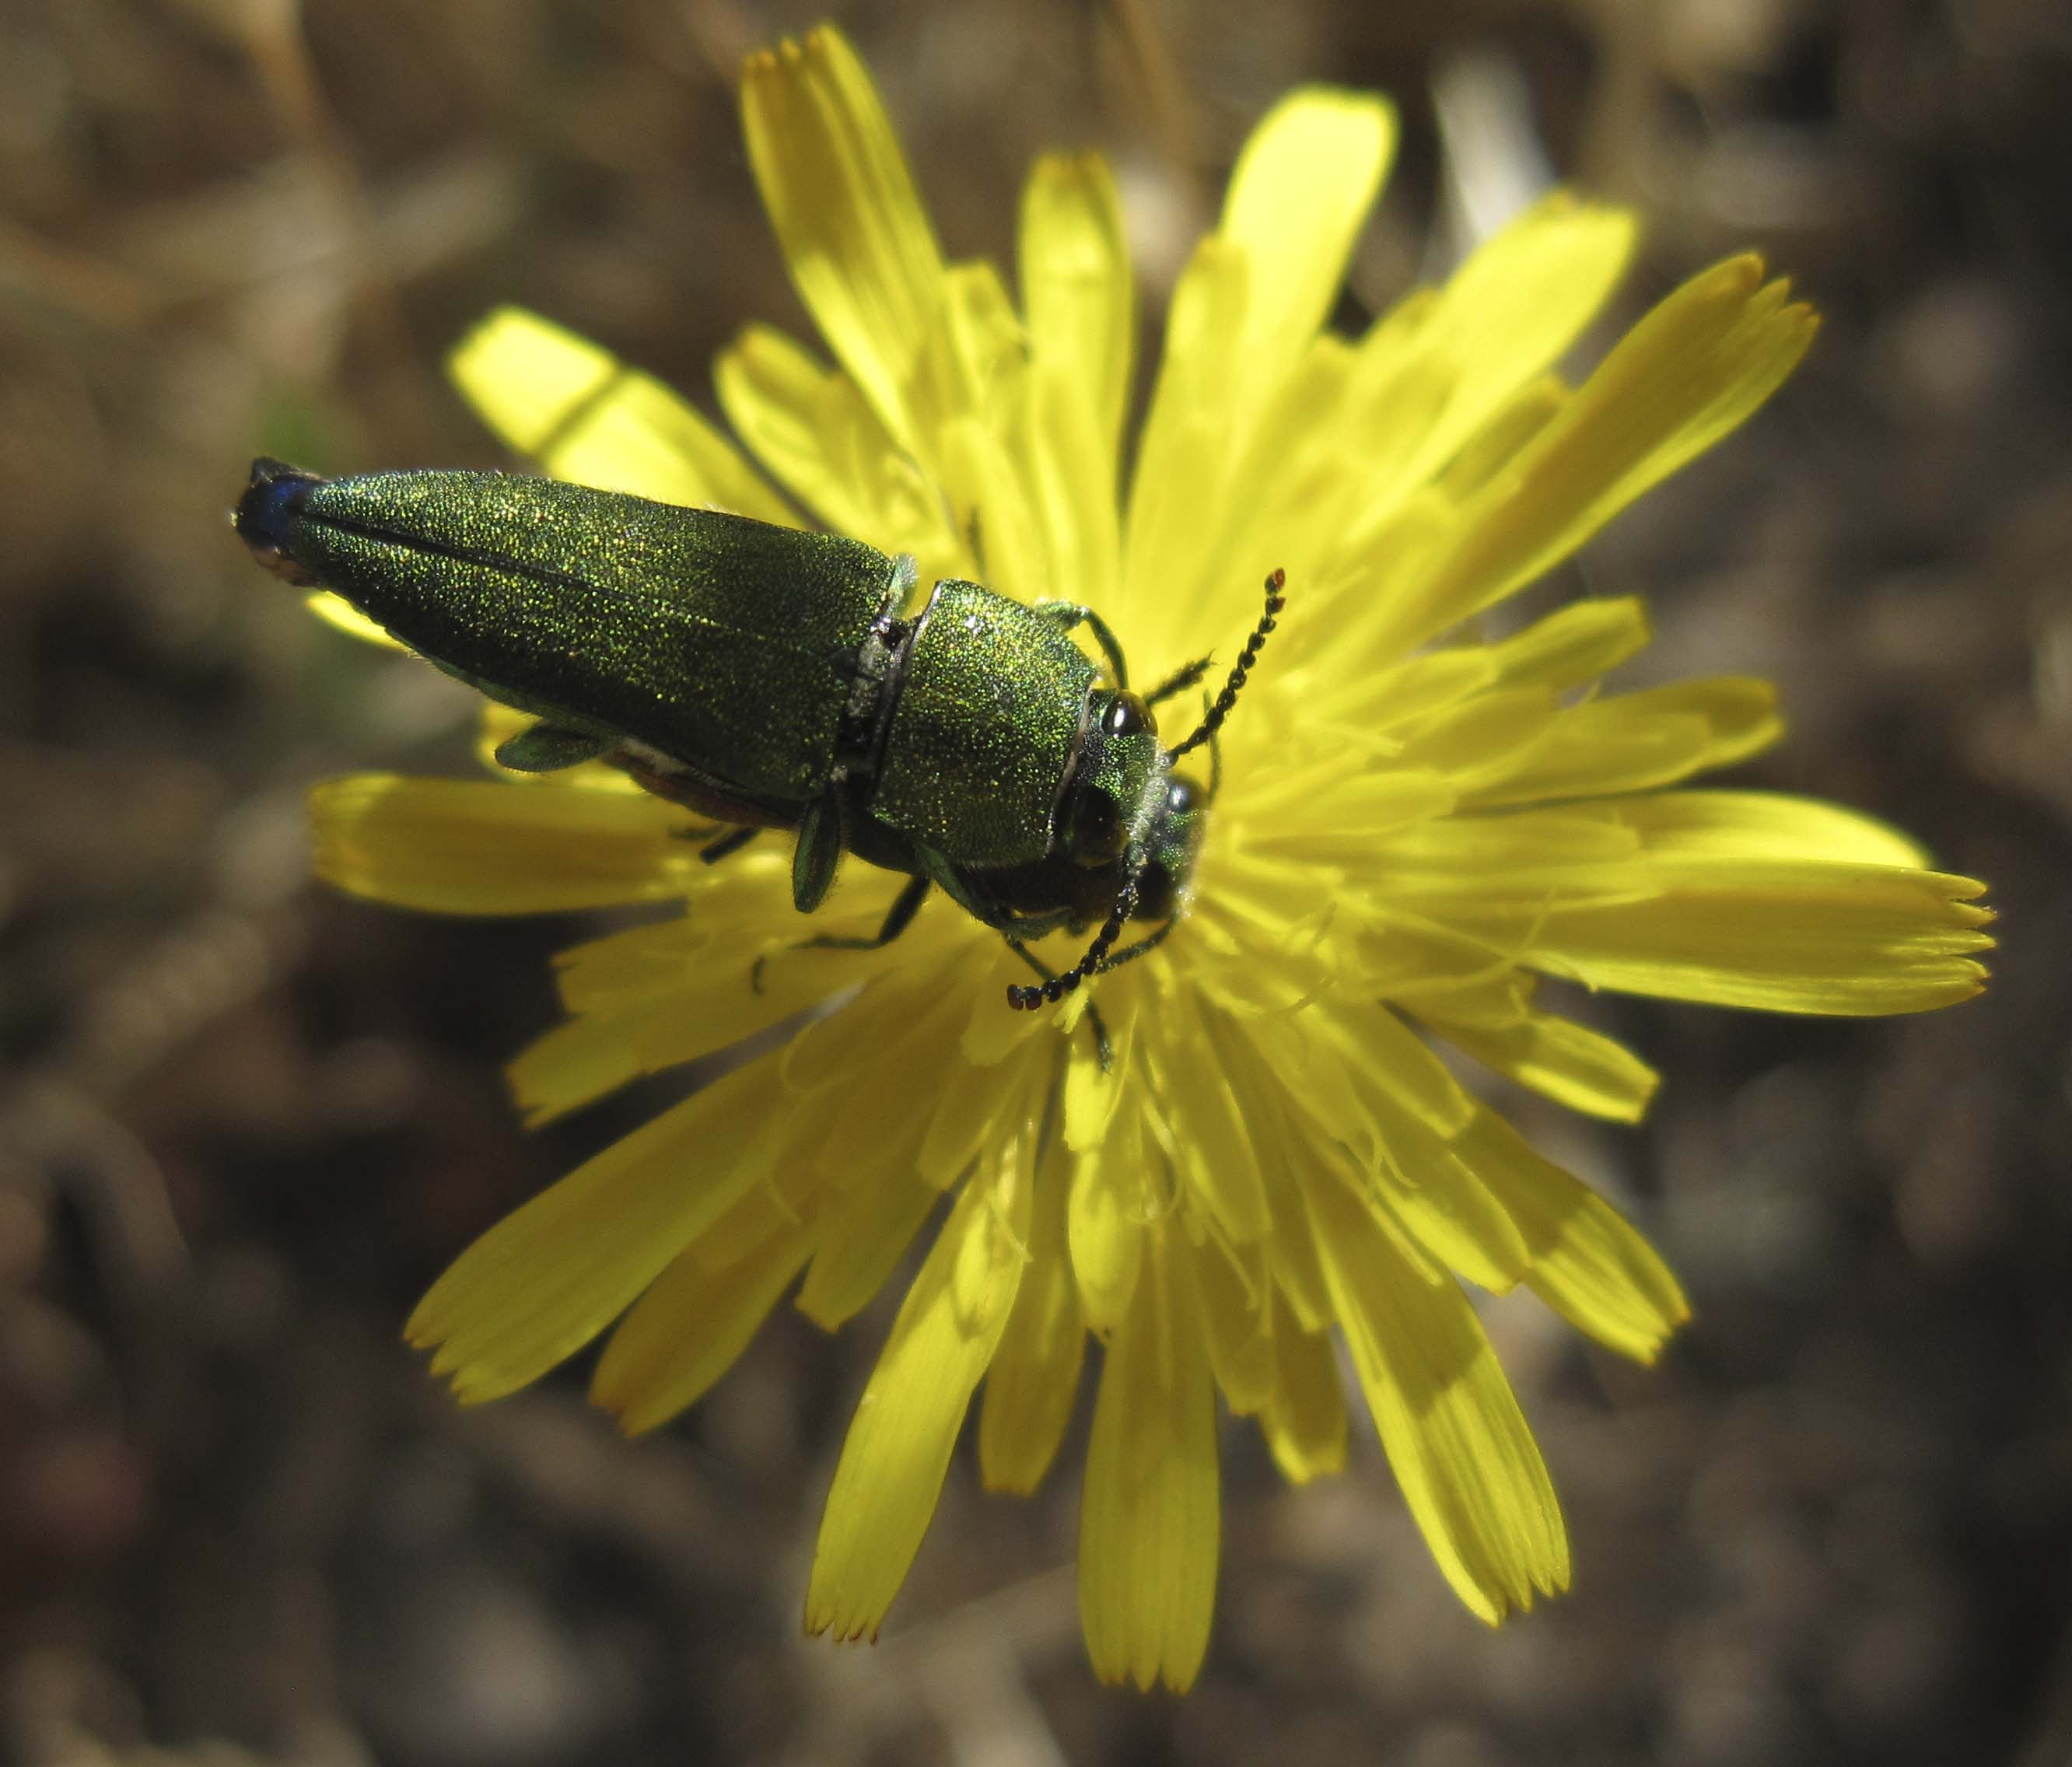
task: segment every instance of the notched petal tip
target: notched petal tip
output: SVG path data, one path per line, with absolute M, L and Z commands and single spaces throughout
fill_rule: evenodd
M 841 1620 L 832 1608 L 814 1604 L 810 1598 L 802 1613 L 802 1631 L 807 1638 L 826 1638 L 829 1642 L 839 1646 L 861 1642 L 874 1647 L 879 1638 L 879 1625 L 860 1619 Z
M 784 36 L 774 45 L 751 51 L 743 58 L 742 72 L 744 79 L 784 73 L 802 64 L 809 55 L 820 60 L 830 54 L 831 39 L 847 46 L 837 27 L 824 23 L 808 29 L 803 37 Z
M 1693 277 L 1688 286 L 1694 298 L 1710 297 L 1739 301 L 1746 299 L 1762 286 L 1767 272 L 1766 261 L 1758 252 L 1747 251 L 1724 258 Z

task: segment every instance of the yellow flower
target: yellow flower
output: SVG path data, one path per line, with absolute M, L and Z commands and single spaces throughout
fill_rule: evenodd
M 1136 314 L 1114 179 L 1098 158 L 1045 158 L 1023 193 L 1017 306 L 991 263 L 945 261 L 868 76 L 827 29 L 749 63 L 742 101 L 751 160 L 796 284 L 835 359 L 754 325 L 719 360 L 720 402 L 779 493 L 714 429 L 661 386 L 536 316 L 495 313 L 456 352 L 457 380 L 499 434 L 556 475 L 832 529 L 1026 599 L 1063 594 L 1104 612 L 1145 680 L 1242 642 L 1269 569 L 1286 568 L 1291 606 L 1221 740 L 1220 789 L 1186 917 L 1157 953 L 1093 984 L 1116 1055 L 1103 1072 L 1082 1009 L 1010 1013 L 1002 990 L 1026 976 L 1001 940 L 939 897 L 884 951 L 804 950 L 779 840 L 704 865 L 679 809 L 595 764 L 545 782 L 339 781 L 315 795 L 322 873 L 349 890 L 424 910 L 515 914 L 646 902 L 684 910 L 567 952 L 560 974 L 569 1018 L 513 1064 L 516 1092 L 535 1122 L 822 1006 L 802 1030 L 609 1149 L 484 1235 L 430 1291 L 408 1326 L 466 1402 L 511 1392 L 610 1329 L 593 1392 L 631 1431 L 656 1426 L 706 1391 L 783 1296 L 831 1330 L 870 1301 L 920 1235 L 931 1243 L 857 1412 L 830 1494 L 805 1607 L 812 1630 L 874 1634 L 922 1539 L 973 1395 L 986 1485 L 1026 1493 L 1048 1470 L 1072 1409 L 1089 1334 L 1102 1346 L 1079 1533 L 1081 1614 L 1100 1676 L 1186 1687 L 1207 1647 L 1219 1548 L 1217 1401 L 1255 1421 L 1290 1480 L 1339 1469 L 1348 1434 L 1333 1333 L 1342 1340 L 1408 1506 L 1460 1599 L 1490 1622 L 1568 1581 L 1568 1547 L 1548 1473 L 1458 1278 L 1498 1292 L 1523 1283 L 1584 1333 L 1646 1360 L 1687 1313 L 1675 1279 L 1630 1227 L 1462 1087 L 1435 1042 L 1583 1112 L 1637 1120 L 1657 1080 L 1637 1054 L 1537 1003 L 1538 978 L 1736 1006 L 1848 1015 L 1916 1011 L 1966 998 L 1981 986 L 1980 886 L 1929 871 L 1904 836 L 1836 807 L 1766 793 L 1683 788 L 1778 736 L 1770 688 L 1730 676 L 1622 694 L 1590 688 L 1647 638 L 1636 602 L 1586 599 L 1488 643 L 1466 623 L 1567 557 L 1633 499 L 1749 417 L 1795 365 L 1816 323 L 1752 257 L 1725 261 L 1671 294 L 1575 387 L 1550 372 L 1601 306 L 1630 251 L 1630 219 L 1564 196 L 1548 199 L 1355 339 L 1322 328 L 1395 142 L 1394 113 L 1375 97 L 1318 88 L 1294 92 L 1259 125 L 1175 294 L 1150 409 L 1120 503 Z M 902 880 L 852 862 L 812 931 L 869 934 Z

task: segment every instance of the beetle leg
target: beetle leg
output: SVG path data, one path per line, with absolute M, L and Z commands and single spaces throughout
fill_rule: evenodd
M 877 935 L 872 937 L 849 937 L 820 935 L 800 942 L 791 948 L 796 950 L 813 949 L 872 950 L 885 947 L 900 936 L 911 923 L 931 887 L 931 881 L 925 873 L 911 878 L 894 900 Z M 750 971 L 751 991 L 759 995 L 763 992 L 763 976 L 769 959 L 767 953 L 757 958 Z
M 542 720 L 502 742 L 494 753 L 497 764 L 512 771 L 543 773 L 561 770 L 599 758 L 617 746 L 617 739 L 610 736 L 558 727 Z
M 743 826 L 728 829 L 718 834 L 700 849 L 700 857 L 707 865 L 716 864 L 740 849 L 764 831 L 758 827 Z
M 843 842 L 839 787 L 831 787 L 808 806 L 800 820 L 793 860 L 791 883 L 795 908 L 800 913 L 812 913 L 820 905 L 832 886 Z
M 1001 926 L 1000 913 L 973 893 L 955 865 L 931 849 L 916 842 L 915 850 L 924 871 L 953 902 L 983 924 L 997 928 Z
M 1213 660 L 1212 656 L 1205 655 L 1185 665 L 1145 696 L 1146 706 L 1153 707 L 1197 684 L 1207 672 Z
M 956 865 L 923 846 L 916 849 L 927 874 L 956 905 L 982 924 L 1006 937 L 1012 943 L 1036 940 L 1081 924 L 1075 910 L 1065 908 L 1038 914 L 1019 914 L 1002 909 L 976 893 Z
M 924 873 L 911 878 L 893 902 L 877 935 L 871 937 L 849 937 L 820 935 L 803 942 L 800 948 L 867 950 L 881 948 L 894 942 L 909 927 L 931 886 L 931 879 Z
M 1068 633 L 1083 623 L 1092 630 L 1108 664 L 1115 688 L 1120 689 L 1128 687 L 1127 666 L 1119 640 L 1102 618 L 1086 605 L 1058 600 L 1048 600 L 1035 602 L 1030 610 L 1057 625 L 1059 630 Z

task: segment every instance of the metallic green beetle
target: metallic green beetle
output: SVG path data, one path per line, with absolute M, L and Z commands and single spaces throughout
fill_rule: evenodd
M 1268 610 L 1199 729 L 1174 750 L 1161 748 L 1151 705 L 1198 682 L 1207 660 L 1188 666 L 1147 697 L 1129 691 L 1120 649 L 1097 614 L 1071 602 L 1024 605 L 971 582 L 945 579 L 911 613 L 916 566 L 854 540 L 553 481 L 497 473 L 405 471 L 327 479 L 261 458 L 234 514 L 235 528 L 261 563 L 294 582 L 330 589 L 440 668 L 539 721 L 497 751 L 505 766 L 545 772 L 602 758 L 656 791 L 731 827 L 705 851 L 717 859 L 763 828 L 795 829 L 794 905 L 810 913 L 828 894 L 841 851 L 911 877 L 872 945 L 897 937 L 933 885 L 1013 943 L 1045 980 L 1008 990 L 1010 1005 L 1033 1008 L 1151 947 L 1175 923 L 1204 832 L 1207 796 L 1173 766 L 1220 727 L 1281 607 L 1279 572 L 1268 582 Z M 1100 931 L 1074 968 L 1053 976 L 1022 948 L 1026 941 L 1098 923 Z M 1067 634 L 1085 623 L 1100 640 L 1112 677 L 1106 681 Z M 1157 933 L 1110 955 L 1131 918 L 1163 923 Z

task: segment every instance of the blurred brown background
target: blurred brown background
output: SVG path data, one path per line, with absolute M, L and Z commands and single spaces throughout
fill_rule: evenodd
M 1347 1478 L 1291 1494 L 1247 1431 L 1231 1432 L 1219 1629 L 1202 1687 L 1185 1703 L 1100 1691 L 1083 1667 L 1071 1584 L 1075 1469 L 1034 1505 L 986 1499 L 960 1461 L 917 1571 L 875 1652 L 804 1642 L 796 1618 L 821 1493 L 886 1315 L 831 1342 L 781 1316 L 714 1399 L 672 1431 L 627 1445 L 581 1402 L 582 1367 L 487 1412 L 458 1413 L 394 1335 L 410 1300 L 474 1231 L 653 1107 L 664 1083 L 532 1140 L 516 1130 L 497 1065 L 551 1019 L 546 958 L 578 925 L 438 923 L 345 902 L 306 886 L 300 793 L 313 776 L 367 766 L 465 772 L 468 697 L 437 676 L 323 630 L 240 555 L 223 513 L 261 449 L 329 471 L 498 458 L 438 376 L 440 351 L 492 302 L 532 304 L 709 400 L 709 357 L 748 318 L 804 325 L 752 195 L 733 112 L 738 59 L 817 10 L 697 0 L 6 0 L 0 20 L 0 1760 L 518 1767 L 614 1762 L 1758 1763 L 2055 1766 L 2072 1759 L 2072 15 L 2059 0 L 1472 0 L 1231 6 L 1194 0 L 1003 0 L 835 8 L 878 75 L 952 253 L 1007 255 L 1021 167 L 1046 146 L 1101 143 L 1122 169 L 1152 318 L 1249 121 L 1299 79 L 1388 88 L 1406 117 L 1399 170 L 1357 261 L 1342 318 L 1360 323 L 1551 174 L 1638 204 L 1651 224 L 1624 315 L 1725 251 L 1761 245 L 1829 315 L 1811 362 L 1756 425 L 1616 525 L 1563 586 L 1651 594 L 1663 634 L 1642 678 L 1714 669 L 1778 676 L 1795 731 L 1753 779 L 1839 796 L 1906 824 L 1951 867 L 1991 879 L 2008 946 L 1991 996 L 1925 1021 L 1840 1025 L 1616 1002 L 1603 1009 L 1668 1075 L 1651 1123 L 1622 1133 L 1522 1107 L 1533 1136 L 1626 1200 L 1687 1277 L 1700 1317 L 1659 1370 L 1597 1358 L 1523 1301 L 1490 1316 L 1570 1510 L 1577 1591 L 1493 1635 L 1457 1607 L 1426 1559 L 1370 1441 Z

